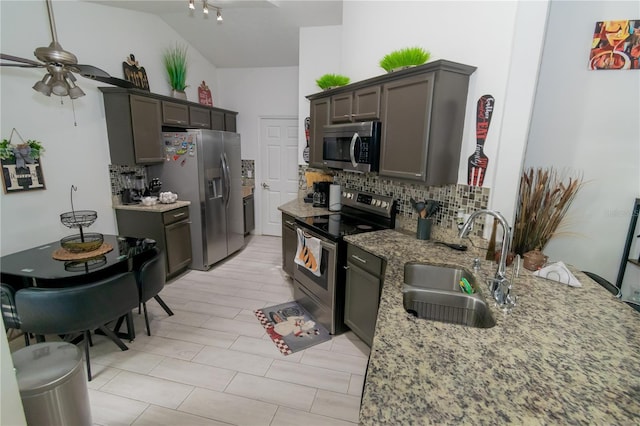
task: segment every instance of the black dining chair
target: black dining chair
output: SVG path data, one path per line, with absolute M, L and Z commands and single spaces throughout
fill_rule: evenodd
M 169 316 L 175 315 L 172 311 L 159 295 L 164 287 L 165 281 L 165 274 L 164 257 L 158 248 L 154 248 L 151 257 L 144 261 L 135 271 L 139 294 L 139 301 L 143 308 L 147 335 L 150 336 L 150 327 L 146 305 L 146 302 L 152 298 L 156 300 Z M 138 306 L 139 310 L 140 313 L 140 306 Z
M 106 324 L 131 312 L 138 304 L 138 291 L 133 272 L 119 274 L 91 283 L 63 288 L 40 288 L 36 287 L 22 289 L 16 292 L 15 300 L 17 309 L 20 315 L 22 331 L 45 335 L 50 334 L 69 335 L 83 333 L 88 380 L 92 380 L 89 351 L 90 339 L 90 331 L 97 329 L 102 332 L 124 351 L 128 348 Z
M 2 318 L 4 325 L 6 331 L 10 329 L 17 330 L 21 330 L 21 323 L 15 303 L 15 291 L 13 287 L 7 284 L 1 283 L 0 286 L 0 292 L 1 304 Z M 29 334 L 24 332 L 25 344 L 28 347 L 30 343 Z

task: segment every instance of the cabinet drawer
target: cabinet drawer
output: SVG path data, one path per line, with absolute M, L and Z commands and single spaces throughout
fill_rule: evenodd
M 375 256 L 370 253 L 350 244 L 347 246 L 347 262 L 357 265 L 364 270 L 376 276 L 381 276 L 383 267 L 383 260 Z
M 162 101 L 162 111 L 163 123 L 169 125 L 189 126 L 189 110 L 187 105 L 171 102 Z
M 163 224 L 167 225 L 175 222 L 180 220 L 189 219 L 189 211 L 187 206 L 165 212 L 162 214 L 163 220 Z

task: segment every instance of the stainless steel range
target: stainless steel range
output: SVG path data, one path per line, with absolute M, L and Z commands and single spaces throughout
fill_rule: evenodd
M 320 276 L 315 275 L 304 267 L 296 264 L 294 272 L 294 299 L 314 316 L 315 320 L 327 328 L 331 334 L 339 334 L 347 329 L 344 320 L 346 245 L 343 236 L 392 228 L 395 226 L 396 204 L 392 197 L 345 189 L 342 193 L 342 208 L 340 213 L 300 218 L 296 218 L 296 225 L 308 236 L 317 238 L 321 241 Z

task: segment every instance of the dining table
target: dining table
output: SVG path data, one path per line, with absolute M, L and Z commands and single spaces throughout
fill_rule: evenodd
M 0 278 L 3 283 L 12 285 L 16 289 L 33 286 L 40 287 L 60 288 L 92 282 L 119 273 L 133 271 L 136 265 L 146 258 L 151 253 L 157 242 L 153 239 L 104 234 L 104 246 L 113 248 L 108 251 L 96 251 L 95 256 L 90 252 L 78 259 L 60 260 L 54 258 L 54 253 L 59 252 L 61 247 L 60 241 L 54 241 L 0 257 Z
M 156 245 L 156 241 L 148 238 L 139 238 L 105 234 L 101 250 L 75 256 L 71 255 L 61 257 L 74 259 L 60 260 L 60 253 L 64 253 L 60 241 L 54 241 L 0 257 L 0 278 L 3 284 L 9 284 L 17 291 L 22 288 L 33 287 L 59 288 L 87 284 L 121 273 L 132 272 L 143 262 L 155 253 L 153 249 Z M 113 330 L 118 337 L 125 338 L 131 341 L 135 338 L 131 313 L 125 317 L 118 319 Z M 128 333 L 119 332 L 120 326 L 126 318 Z M 124 350 L 127 347 L 119 341 L 114 342 Z

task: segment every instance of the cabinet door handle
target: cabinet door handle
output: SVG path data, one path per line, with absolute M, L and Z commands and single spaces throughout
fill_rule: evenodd
M 185 214 L 183 211 L 182 213 L 174 214 L 173 217 L 176 218 L 186 215 Z
M 286 224 L 293 227 L 294 225 L 295 227 L 295 222 L 289 221 L 285 221 Z
M 351 268 L 348 266 L 344 266 L 342 267 L 346 270 L 349 270 Z
M 367 264 L 367 261 L 363 259 L 356 255 L 355 255 L 350 256 L 354 259 L 358 260 L 359 261 L 364 264 Z

